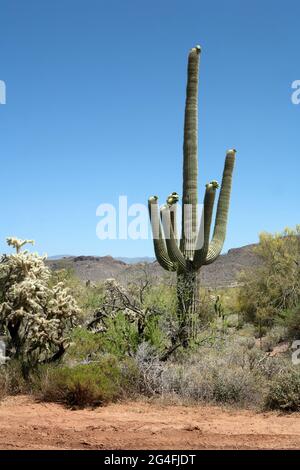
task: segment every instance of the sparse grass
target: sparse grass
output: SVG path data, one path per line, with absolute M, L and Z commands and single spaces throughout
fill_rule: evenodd
M 24 379 L 22 372 L 20 362 L 13 360 L 4 365 L 0 365 L 0 400 L 4 398 L 5 396 L 10 395 L 16 395 L 22 393 L 26 393 L 28 390 L 28 385 Z

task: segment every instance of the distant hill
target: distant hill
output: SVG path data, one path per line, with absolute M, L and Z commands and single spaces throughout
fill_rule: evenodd
M 154 257 L 118 257 L 114 259 L 116 259 L 124 262 L 127 264 L 148 263 L 152 263 L 156 260 L 155 259 Z
M 49 255 L 48 260 L 58 260 L 64 258 L 70 258 L 74 256 L 70 255 L 52 255 L 54 256 L 50 256 Z
M 119 260 L 124 262 L 127 264 L 147 263 L 151 263 L 155 261 L 155 257 L 117 257 L 114 259 Z M 53 255 L 48 257 L 48 260 L 54 261 L 55 260 L 60 260 L 64 258 L 76 258 L 76 256 L 70 255 Z
M 84 281 L 89 280 L 93 282 L 103 281 L 108 278 L 114 278 L 124 284 L 136 279 L 145 272 L 159 283 L 166 274 L 156 261 L 151 262 L 148 258 L 137 258 L 138 262 L 128 258 L 116 259 L 110 256 L 99 257 L 95 256 L 67 256 L 58 259 L 48 258 L 47 263 L 51 269 L 56 270 L 65 268 L 73 271 L 75 275 Z M 253 251 L 254 245 L 247 245 L 242 247 L 228 250 L 228 253 L 221 255 L 212 265 L 204 266 L 201 270 L 201 281 L 203 286 L 208 287 L 225 287 L 235 285 L 238 275 L 241 271 L 251 267 L 259 266 L 261 263 L 260 259 Z M 171 278 L 174 275 L 170 274 Z

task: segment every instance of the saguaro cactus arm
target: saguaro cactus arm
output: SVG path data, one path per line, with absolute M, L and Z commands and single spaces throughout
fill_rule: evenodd
M 182 253 L 178 245 L 174 232 L 174 226 L 171 219 L 171 212 L 170 207 L 172 204 L 176 204 L 177 200 L 172 200 L 170 203 L 170 195 L 167 200 L 167 204 L 161 207 L 161 217 L 163 228 L 165 234 L 165 238 L 168 254 L 171 260 L 176 266 L 178 268 L 182 271 L 186 271 L 187 267 L 187 262 Z
M 175 271 L 176 267 L 169 257 L 167 250 L 165 241 L 163 235 L 162 229 L 159 212 L 158 201 L 158 196 L 151 196 L 148 201 L 148 206 L 151 224 L 152 228 L 154 248 L 156 258 L 160 265 L 166 270 L 171 271 Z
M 179 246 L 179 240 L 177 222 L 177 202 L 179 201 L 179 197 L 178 193 L 174 192 L 168 196 L 168 197 L 166 202 L 170 208 L 170 215 L 171 225 L 173 229 L 174 236 L 176 240 L 177 245 Z
M 219 186 L 216 180 L 206 184 L 206 188 L 203 205 L 203 221 L 204 225 L 203 232 L 203 244 L 199 248 L 196 246 L 193 262 L 193 267 L 196 271 L 203 265 L 206 259 L 208 253 L 210 237 L 210 233 L 212 217 L 215 198 L 216 191 Z M 199 233 L 197 243 L 200 243 L 201 233 Z M 202 231 L 202 223 L 199 228 L 199 232 Z
M 212 263 L 219 255 L 222 249 L 225 240 L 228 215 L 230 199 L 232 180 L 232 175 L 234 167 L 236 150 L 232 149 L 227 151 L 224 168 L 223 175 L 217 209 L 215 225 L 212 240 L 209 245 L 207 256 L 205 260 L 205 265 Z

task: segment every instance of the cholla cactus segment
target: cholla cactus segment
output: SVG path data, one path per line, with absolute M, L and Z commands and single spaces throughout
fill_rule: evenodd
M 13 247 L 15 248 L 17 253 L 19 253 L 21 248 L 25 245 L 27 244 L 31 244 L 34 245 L 34 240 L 22 240 L 15 237 L 8 237 L 6 240 L 8 245 Z
M 37 254 L 19 250 L 26 242 L 10 238 L 7 243 L 16 248 L 17 253 L 3 256 L 0 261 L 0 289 L 1 293 L 0 312 L 0 330 L 4 330 L 9 340 L 8 350 L 22 360 L 23 363 L 30 364 L 51 360 L 54 356 L 62 355 L 69 342 L 68 333 L 75 324 L 80 311 L 76 302 L 61 282 L 53 286 L 50 285 L 51 273 L 45 264 L 44 259 Z

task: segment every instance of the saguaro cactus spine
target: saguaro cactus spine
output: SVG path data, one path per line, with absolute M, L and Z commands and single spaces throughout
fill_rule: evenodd
M 216 181 L 212 181 L 206 185 L 203 207 L 203 243 L 199 247 L 197 241 L 199 236 L 198 229 L 198 160 L 198 74 L 201 49 L 199 45 L 190 50 L 188 61 L 188 76 L 186 94 L 185 119 L 184 123 L 183 168 L 182 224 L 182 233 L 179 241 L 177 233 L 176 210 L 179 197 L 177 193 L 173 192 L 168 197 L 165 205 L 159 208 L 157 196 L 151 196 L 148 202 L 153 234 L 154 248 L 157 260 L 164 269 L 177 272 L 178 311 L 182 330 L 187 334 L 188 321 L 196 311 L 198 291 L 198 274 L 201 267 L 211 263 L 220 255 L 225 239 L 231 190 L 232 176 L 236 151 L 232 149 L 227 151 L 216 215 L 215 225 L 211 241 L 210 234 L 213 210 L 216 191 L 219 185 Z

